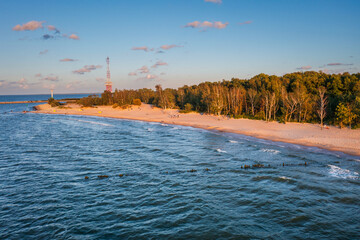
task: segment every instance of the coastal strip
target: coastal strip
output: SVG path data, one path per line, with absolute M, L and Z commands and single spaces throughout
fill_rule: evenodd
M 16 101 L 4 102 L 0 102 L 0 104 L 16 104 L 33 103 L 46 103 L 49 101 L 47 100 L 36 100 L 32 101 Z M 70 98 L 72 99 L 66 98 L 68 99 L 63 99 L 57 100 L 57 101 L 68 104 L 69 103 L 74 103 L 79 99 L 75 98 Z
M 92 116 L 114 118 L 144 121 L 187 126 L 209 130 L 213 130 L 240 134 L 268 140 L 321 148 L 333 151 L 337 151 L 353 155 L 360 156 L 360 129 L 342 129 L 332 126 L 327 127 L 321 131 L 320 125 L 304 123 L 290 123 L 284 124 L 276 122 L 268 122 L 260 120 L 240 119 L 235 119 L 222 116 L 207 115 L 193 112 L 185 114 L 180 113 L 175 109 L 168 109 L 166 110 L 154 107 L 152 105 L 144 104 L 126 109 L 116 108 L 109 106 L 101 106 L 89 108 L 83 107 L 76 104 L 68 104 L 61 107 L 52 107 L 46 103 L 35 107 L 34 113 L 59 114 Z

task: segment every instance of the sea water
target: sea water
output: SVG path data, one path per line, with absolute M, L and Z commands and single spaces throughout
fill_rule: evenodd
M 10 104 L 0 106 L 0 239 L 218 239 L 359 239 L 360 207 L 360 157 L 308 147 L 262 140 L 245 136 L 171 125 L 95 117 L 22 113 L 23 110 L 29 110 L 37 104 Z M 243 168 L 255 165 L 260 163 L 259 167 Z M 101 174 L 109 177 L 98 178 Z

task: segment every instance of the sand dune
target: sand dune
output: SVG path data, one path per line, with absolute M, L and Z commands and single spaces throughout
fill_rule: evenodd
M 74 104 L 69 104 L 65 106 L 69 108 L 51 108 L 48 104 L 38 105 L 36 113 L 60 114 L 83 115 L 106 117 L 147 121 L 189 126 L 211 130 L 216 130 L 241 134 L 269 140 L 286 142 L 309 146 L 315 146 L 321 148 L 360 156 L 360 130 L 341 129 L 332 126 L 325 129 L 321 130 L 319 125 L 313 124 L 292 123 L 282 124 L 275 122 L 267 122 L 258 120 L 242 119 L 232 119 L 222 116 L 217 116 L 194 113 L 182 114 L 173 109 L 165 110 L 153 107 L 147 104 L 142 105 L 123 110 L 119 108 L 114 109 L 110 106 L 102 106 L 94 108 L 82 108 L 78 105 Z

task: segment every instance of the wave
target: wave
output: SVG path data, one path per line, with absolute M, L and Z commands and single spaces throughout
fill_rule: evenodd
M 279 179 L 287 180 L 291 180 L 291 178 L 284 176 L 282 176 L 278 178 L 281 178 Z
M 151 132 L 155 129 L 151 128 L 147 128 L 148 133 L 149 132 Z
M 113 125 L 100 122 L 89 121 L 83 120 L 77 120 L 75 121 L 82 122 L 98 125 L 107 126 L 113 126 Z
M 220 149 L 216 149 L 217 152 L 224 153 L 228 153 L 225 151 Z
M 229 140 L 230 143 L 238 143 L 238 141 L 233 140 Z
M 355 172 L 353 172 L 347 169 L 343 169 L 337 166 L 333 165 L 327 165 L 330 167 L 329 174 L 332 176 L 345 179 L 358 179 L 359 177 L 359 173 Z
M 281 152 L 279 150 L 271 149 L 264 149 L 264 148 L 259 151 L 264 152 L 275 154 L 279 154 Z

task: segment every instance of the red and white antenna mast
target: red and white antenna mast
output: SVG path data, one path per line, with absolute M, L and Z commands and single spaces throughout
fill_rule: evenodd
M 108 56 L 106 60 L 107 64 L 107 80 L 105 84 L 106 87 L 106 91 L 112 92 L 112 84 L 110 76 L 109 60 L 109 58 Z

